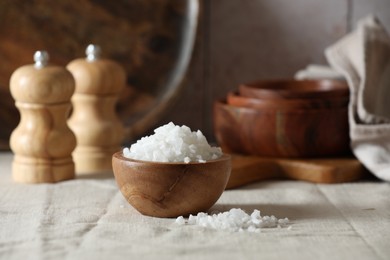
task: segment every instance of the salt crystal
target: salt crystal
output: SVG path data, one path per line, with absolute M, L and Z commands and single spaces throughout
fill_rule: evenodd
M 195 162 L 205 163 L 207 161 L 216 159 L 222 156 L 222 150 L 218 147 L 211 147 L 208 143 L 205 137 L 200 130 L 192 132 L 190 128 L 186 126 L 178 126 L 171 122 L 163 126 L 156 128 L 153 135 L 143 137 L 128 148 L 127 147 L 123 149 L 123 155 L 128 158 L 146 161 L 165 162 L 182 162 L 186 163 Z
M 179 216 L 175 221 L 176 224 L 180 225 L 184 225 L 185 224 L 185 220 L 183 216 Z
M 190 214 L 190 215 L 188 219 L 188 224 L 193 225 L 197 224 L 196 223 L 197 218 L 194 216 Z
M 243 232 L 243 231 L 259 233 L 261 232 L 261 228 L 281 228 L 287 225 L 289 222 L 288 218 L 278 219 L 274 216 L 261 216 L 260 211 L 255 209 L 250 215 L 241 209 L 237 208 L 232 208 L 231 210 L 226 212 L 215 214 L 209 215 L 203 212 L 198 213 L 196 216 L 190 214 L 187 224 L 190 225 L 195 225 L 213 229 L 222 230 L 226 230 L 236 232 Z M 180 223 L 186 222 L 182 216 L 175 220 Z M 290 225 L 287 229 L 291 229 Z
M 251 218 L 254 219 L 258 219 L 260 216 L 260 211 L 256 209 L 255 209 L 251 215 Z
M 254 224 L 258 225 L 262 223 L 263 222 L 259 219 L 257 218 L 253 218 L 251 219 Z

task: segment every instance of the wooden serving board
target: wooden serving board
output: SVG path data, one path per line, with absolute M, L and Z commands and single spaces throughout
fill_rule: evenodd
M 279 178 L 299 180 L 317 183 L 339 183 L 355 181 L 361 179 L 367 172 L 364 166 L 355 158 L 337 158 L 315 159 L 288 159 L 268 158 L 252 156 L 236 155 L 232 155 L 232 171 L 229 181 L 227 185 L 227 189 L 233 188 L 258 181 Z

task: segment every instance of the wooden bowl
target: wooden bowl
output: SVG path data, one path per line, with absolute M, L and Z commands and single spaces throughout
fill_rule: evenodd
M 141 161 L 125 158 L 122 152 L 116 152 L 112 158 L 113 170 L 117 184 L 126 200 L 136 209 L 142 214 L 155 217 L 175 217 L 183 215 L 195 214 L 202 211 L 207 211 L 210 207 L 214 205 L 224 190 L 230 177 L 231 165 L 231 156 L 224 154 L 221 158 L 203 163 L 166 163 Z
M 243 107 L 255 108 L 262 109 L 289 109 L 293 108 L 300 109 L 309 109 L 346 107 L 349 102 L 349 97 L 320 98 L 304 99 L 271 99 L 253 98 L 249 97 L 241 96 L 236 92 L 229 92 L 227 96 L 227 104 L 234 106 Z
M 217 101 L 214 105 L 214 130 L 217 141 L 221 147 L 226 152 L 275 157 L 289 157 L 293 158 L 318 157 L 329 157 L 350 154 L 349 141 L 348 112 L 346 107 L 310 110 L 295 109 L 283 110 L 270 110 L 231 106 L 221 101 Z
M 325 80 L 299 80 L 289 79 L 285 80 L 280 80 L 259 81 L 251 83 L 239 85 L 239 92 L 241 96 L 266 99 L 281 99 L 324 98 L 345 97 L 349 97 L 349 89 L 347 84 L 345 81 L 324 79 Z

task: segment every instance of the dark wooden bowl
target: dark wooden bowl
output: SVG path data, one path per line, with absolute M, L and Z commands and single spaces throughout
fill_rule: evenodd
M 324 98 L 345 97 L 349 97 L 349 89 L 347 83 L 344 81 L 323 79 L 325 80 L 305 80 L 284 79 L 280 80 L 276 80 L 260 81 L 239 85 L 239 92 L 241 96 L 266 99 L 281 99 Z
M 241 96 L 236 92 L 229 92 L 227 96 L 227 104 L 234 106 L 255 108 L 262 109 L 317 109 L 328 108 L 347 107 L 349 101 L 349 97 L 320 98 L 302 99 L 271 99 L 253 98 L 249 97 Z
M 348 113 L 347 107 L 310 110 L 293 109 L 287 110 L 267 110 L 251 108 L 237 107 L 229 105 L 221 101 L 217 101 L 214 105 L 214 130 L 217 141 L 221 147 L 225 152 L 238 153 L 263 156 L 300 158 L 311 157 L 327 157 L 345 155 L 350 153 L 349 142 Z
M 231 157 L 225 154 L 221 158 L 203 163 L 169 163 L 149 162 L 136 160 L 125 158 L 121 152 L 117 152 L 112 157 L 113 170 L 117 184 L 122 194 L 130 204 L 142 214 L 157 217 L 171 217 L 184 216 L 206 211 L 216 202 L 223 192 L 229 179 L 231 170 Z

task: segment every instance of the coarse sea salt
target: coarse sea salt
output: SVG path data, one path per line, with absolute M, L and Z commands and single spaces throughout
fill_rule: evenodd
M 219 230 L 223 230 L 235 232 L 243 232 L 243 231 L 260 233 L 262 228 L 281 228 L 286 226 L 290 223 L 288 218 L 278 219 L 274 216 L 261 216 L 260 211 L 255 209 L 250 215 L 243 210 L 238 208 L 234 208 L 229 211 L 224 212 L 210 215 L 206 213 L 202 212 L 198 213 L 196 216 L 192 215 L 189 216 L 188 220 L 185 220 L 183 216 L 178 217 L 175 221 L 176 224 L 181 225 L 193 225 Z M 292 226 L 288 226 L 288 230 L 290 230 Z
M 203 163 L 209 160 L 217 159 L 222 156 L 222 150 L 218 147 L 211 147 L 200 130 L 192 132 L 190 128 L 186 126 L 178 126 L 171 122 L 155 129 L 153 135 L 143 137 L 128 148 L 123 148 L 123 153 L 124 157 L 138 160 L 160 162 L 185 162 L 183 163 L 198 162 Z

